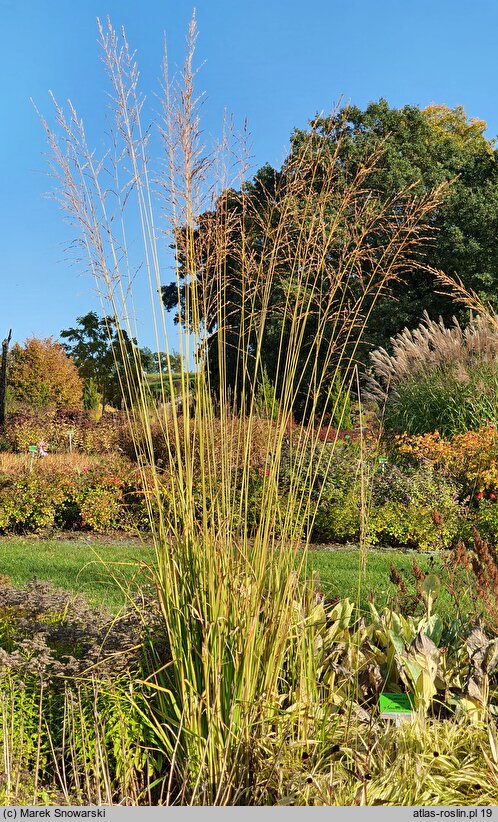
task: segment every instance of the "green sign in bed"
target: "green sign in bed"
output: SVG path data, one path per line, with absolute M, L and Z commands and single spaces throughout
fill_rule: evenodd
M 390 694 L 386 693 L 380 694 L 380 709 L 381 713 L 411 713 L 414 709 L 413 697 L 409 694 L 395 693 Z

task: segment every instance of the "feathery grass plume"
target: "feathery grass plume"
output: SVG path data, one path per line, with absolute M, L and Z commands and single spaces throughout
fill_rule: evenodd
M 498 404 L 496 400 L 498 384 L 498 326 L 491 317 L 476 316 L 464 330 L 455 319 L 452 328 L 446 328 L 441 319 L 437 323 L 424 311 L 424 321 L 414 330 L 406 329 L 392 338 L 392 355 L 382 348 L 370 353 L 373 375 L 369 380 L 365 396 L 378 402 L 384 409 L 384 424 L 400 432 L 419 434 L 438 429 L 444 436 L 482 426 L 487 420 L 496 421 L 498 417 Z
M 146 127 L 136 65 L 124 34 L 99 24 L 103 56 L 111 82 L 115 124 L 108 153 L 99 161 L 87 143 L 83 123 L 70 103 L 68 116 L 56 106 L 59 139 L 44 119 L 63 206 L 79 228 L 81 241 L 107 309 L 130 337 L 138 337 L 132 291 L 138 279 L 147 283 L 156 348 L 170 356 L 164 305 L 159 296 L 164 274 L 163 240 L 176 246 L 178 337 L 182 376 L 176 387 L 182 406 L 166 401 L 175 394 L 170 368 L 161 377 L 164 403 L 152 404 L 137 358 L 124 357 L 123 387 L 126 411 L 143 473 L 156 553 L 155 581 L 170 653 L 150 647 L 150 672 L 143 685 L 150 690 L 150 709 L 141 715 L 155 737 L 158 763 L 170 776 L 162 801 L 213 804 L 264 802 L 266 775 L 254 753 L 269 737 L 297 745 L 329 727 L 330 704 L 319 698 L 317 670 L 321 655 L 314 642 L 314 585 L 300 581 L 306 569 L 306 546 L 318 503 L 311 501 L 311 489 L 330 452 L 316 448 L 322 418 L 317 400 L 340 372 L 343 389 L 349 387 L 357 345 L 374 301 L 389 280 L 403 275 L 426 231 L 425 221 L 441 198 L 441 189 L 418 200 L 408 190 L 379 205 L 364 187 L 376 157 L 370 157 L 353 178 L 346 178 L 335 147 L 325 155 L 323 139 L 313 131 L 303 149 L 289 154 L 278 192 L 266 191 L 256 213 L 242 183 L 248 174 L 244 153 L 231 169 L 231 151 L 211 156 L 202 149 L 199 120 L 200 99 L 194 91 L 195 19 L 191 22 L 185 67 L 179 78 L 170 81 L 165 57 L 163 113 L 159 128 L 165 155 L 157 180 L 151 164 L 153 132 Z M 264 333 L 271 323 L 278 333 L 277 363 L 278 413 L 259 418 L 256 385 L 264 380 Z M 294 467 L 285 499 L 278 488 L 281 461 L 288 451 Z M 257 525 L 249 530 L 255 467 L 262 480 Z M 219 376 L 216 401 L 206 354 L 214 345 Z M 142 248 L 139 272 L 129 240 L 138 228 Z M 303 403 L 303 425 L 294 426 L 292 414 L 298 395 Z M 227 254 L 236 258 L 239 274 L 235 284 L 227 267 Z M 255 251 L 248 225 L 259 230 L 259 252 Z M 162 466 L 155 463 L 160 439 Z M 169 222 L 166 230 L 159 221 L 162 213 Z M 202 218 L 209 205 L 212 218 Z

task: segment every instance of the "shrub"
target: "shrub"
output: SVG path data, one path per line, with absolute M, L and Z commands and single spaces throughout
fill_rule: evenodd
M 98 387 L 94 379 L 90 377 L 84 381 L 83 398 L 83 407 L 87 410 L 95 411 L 99 408 L 100 402 L 100 395 L 98 391 Z
M 323 409 L 323 415 L 329 419 L 331 425 L 343 430 L 348 430 L 352 428 L 351 409 L 351 401 L 348 386 L 344 384 L 341 371 L 337 369 L 329 387 L 326 400 Z
M 464 523 L 456 484 L 452 479 L 428 465 L 424 467 L 400 466 L 390 463 L 379 463 L 373 439 L 362 445 L 350 440 L 338 444 L 320 443 L 308 455 L 309 466 L 316 478 L 309 488 L 301 478 L 295 491 L 302 494 L 309 493 L 316 504 L 316 511 L 312 522 L 311 539 L 315 542 L 335 542 L 358 541 L 362 528 L 362 518 L 365 523 L 365 536 L 370 543 L 409 546 L 427 550 L 450 546 L 461 533 Z M 293 465 L 287 461 L 281 471 L 281 485 L 284 489 L 292 486 Z M 314 471 L 313 466 L 319 459 L 321 470 Z
M 151 458 L 160 468 L 180 459 L 185 460 L 185 440 L 186 436 L 184 416 L 180 415 L 175 423 L 171 410 L 162 406 L 147 409 L 147 431 L 142 431 L 140 423 L 129 427 L 123 425 L 119 430 L 119 442 L 120 452 L 132 461 L 146 464 Z M 233 455 L 233 468 L 237 469 L 246 466 L 253 469 L 264 467 L 266 462 L 268 441 L 278 427 L 274 420 L 256 417 L 250 420 L 234 414 L 228 422 L 224 424 L 217 416 L 210 421 L 213 450 L 212 459 L 217 468 L 221 467 L 226 452 Z M 187 428 L 192 469 L 196 481 L 201 473 L 198 445 L 199 430 L 190 422 Z M 240 453 L 240 445 L 247 437 L 250 430 L 250 446 L 247 453 Z M 179 436 L 177 441 L 175 436 L 175 425 L 178 429 Z
M 448 438 L 443 437 L 439 431 L 419 436 L 399 436 L 396 440 L 396 449 L 398 453 L 408 456 L 417 462 L 424 461 L 457 483 L 462 498 L 469 494 L 492 493 L 498 488 L 498 430 L 494 424 L 488 423 L 477 430 L 455 435 Z
M 371 500 L 368 513 L 368 537 L 372 544 L 384 543 L 392 545 L 406 545 L 426 550 L 449 547 L 457 537 L 462 524 L 460 506 L 456 486 L 447 478 L 437 473 L 429 466 L 402 471 L 397 466 L 387 465 L 384 469 L 376 472 L 372 483 Z
M 471 525 L 476 529 L 484 540 L 487 540 L 494 545 L 498 544 L 498 507 L 496 503 L 496 495 L 492 494 L 492 499 L 488 498 L 483 498 L 479 500 L 476 508 L 472 513 L 472 515 L 467 532 L 462 534 L 462 538 L 468 538 L 471 529 Z
M 360 527 L 361 492 L 360 484 L 362 459 L 368 474 L 373 463 L 372 442 L 367 445 L 369 451 L 363 456 L 359 443 L 350 440 L 334 444 L 317 440 L 314 445 L 301 454 L 284 453 L 282 457 L 279 479 L 284 498 L 299 501 L 309 498 L 313 503 L 314 515 L 307 525 L 311 530 L 311 539 L 316 542 L 340 542 L 358 539 Z
M 96 531 L 104 531 L 117 528 L 124 525 L 123 520 L 123 501 L 119 486 L 114 489 L 104 486 L 98 485 L 87 490 L 80 504 L 80 513 L 82 525 Z
M 32 473 L 19 458 L 2 469 L 0 487 L 0 531 L 32 531 L 49 527 L 78 528 L 101 531 L 117 529 L 145 529 L 149 525 L 146 505 L 139 474 L 132 464 L 120 457 L 84 464 L 74 455 L 68 455 L 65 463 L 58 457 L 49 456 L 34 463 Z
M 312 532 L 313 541 L 326 543 L 358 541 L 360 537 L 361 519 L 361 498 L 359 488 L 353 487 L 344 492 L 339 498 L 332 499 L 322 498 L 315 515 Z
M 0 531 L 15 530 L 35 531 L 53 525 L 55 520 L 57 506 L 61 504 L 64 498 L 64 491 L 57 478 L 49 478 L 35 474 L 17 480 L 12 483 L 4 482 L 0 490 Z
M 35 444 L 42 440 L 48 443 L 51 453 L 64 452 L 69 450 L 69 431 L 71 431 L 72 450 L 90 454 L 104 454 L 119 450 L 121 434 L 125 423 L 122 414 L 105 414 L 97 423 L 92 417 L 90 412 L 69 409 L 49 410 L 42 413 L 24 409 L 7 415 L 7 428 L 9 441 L 13 450 L 17 452 L 25 452 L 30 444 Z
M 266 368 L 264 368 L 261 382 L 258 387 L 256 393 L 256 403 L 258 414 L 261 418 L 267 418 L 274 421 L 278 421 L 279 412 L 278 399 L 277 399 L 275 387 L 269 378 Z

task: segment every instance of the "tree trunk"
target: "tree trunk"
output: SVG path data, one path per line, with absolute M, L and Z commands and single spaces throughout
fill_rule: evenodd
M 2 357 L 0 369 L 0 434 L 5 433 L 5 410 L 6 394 L 7 372 L 7 355 L 12 332 L 10 329 L 8 336 L 3 340 L 2 347 Z

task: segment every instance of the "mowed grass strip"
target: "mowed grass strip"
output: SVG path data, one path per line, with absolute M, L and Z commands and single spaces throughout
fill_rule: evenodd
M 34 577 L 52 582 L 57 587 L 83 595 L 94 605 L 105 605 L 114 612 L 124 604 L 126 597 L 124 591 L 147 584 L 146 573 L 141 570 L 141 563 L 153 563 L 154 553 L 152 548 L 139 542 L 109 541 L 100 541 L 96 538 L 67 540 L 26 537 L 2 537 L 0 541 L 0 575 L 9 577 L 12 585 L 21 585 Z
M 23 584 L 33 577 L 51 581 L 58 587 L 84 595 L 93 604 L 103 604 L 115 611 L 125 602 L 124 590 L 132 590 L 147 583 L 146 573 L 141 570 L 141 563 L 154 563 L 154 551 L 152 547 L 138 542 L 115 541 L 111 540 L 101 541 L 96 537 L 66 540 L 29 537 L 2 537 L 0 541 L 0 575 L 9 576 L 13 585 Z M 309 552 L 307 573 L 317 572 L 319 586 L 328 598 L 350 598 L 359 602 L 361 609 L 367 609 L 370 592 L 374 591 L 378 608 L 389 604 L 396 593 L 396 588 L 390 580 L 390 562 L 411 583 L 410 590 L 415 591 L 411 568 L 414 557 L 422 572 L 433 571 L 440 576 L 442 584 L 437 610 L 450 616 L 455 611 L 444 585 L 445 575 L 440 558 L 412 552 L 391 551 L 370 549 L 367 554 L 366 575 L 362 573 L 359 549 L 347 548 L 337 550 L 314 549 Z M 465 590 L 460 593 L 465 598 Z
M 365 574 L 363 569 L 360 550 L 352 548 L 343 548 L 335 550 L 310 550 L 308 557 L 308 575 L 313 571 L 317 574 L 317 582 L 327 598 L 343 598 L 348 597 L 357 602 L 362 610 L 367 610 L 370 594 L 375 594 L 375 603 L 378 608 L 393 604 L 393 598 L 399 593 L 397 587 L 390 581 L 390 566 L 391 562 L 407 583 L 408 597 L 416 595 L 416 583 L 412 571 L 412 565 L 414 558 L 422 573 L 434 573 L 440 578 L 441 587 L 435 608 L 440 614 L 451 618 L 456 615 L 455 605 L 450 596 L 446 585 L 447 573 L 444 567 L 441 555 L 430 555 L 411 551 L 368 549 Z M 468 592 L 463 587 L 459 592 L 459 605 L 463 612 L 471 606 Z

